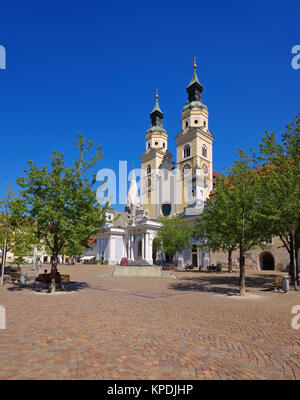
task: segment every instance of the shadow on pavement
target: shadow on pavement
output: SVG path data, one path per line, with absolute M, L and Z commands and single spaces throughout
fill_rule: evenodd
M 47 292 L 48 288 L 48 285 L 43 283 L 37 282 L 31 282 L 27 284 L 25 285 L 27 286 L 21 286 L 17 284 L 8 288 L 8 290 L 12 292 L 21 291 L 30 291 L 28 290 L 35 292 Z M 56 292 L 76 292 L 81 290 L 90 288 L 89 284 L 85 282 L 80 282 L 72 281 L 64 285 L 63 289 L 58 283 L 56 287 Z
M 199 275 L 192 277 L 177 277 L 177 281 L 169 285 L 169 289 L 180 291 L 189 291 L 210 292 L 220 294 L 224 294 L 229 296 L 239 294 L 239 276 L 225 276 L 223 275 L 219 276 L 216 274 L 212 276 L 199 276 Z M 272 274 L 262 276 L 260 275 L 246 277 L 246 289 L 253 288 L 257 289 L 261 291 L 269 291 L 273 290 L 274 275 Z

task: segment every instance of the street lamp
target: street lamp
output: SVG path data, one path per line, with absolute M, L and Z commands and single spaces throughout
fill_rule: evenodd
M 7 246 L 7 228 L 6 226 L 5 235 L 4 244 L 3 248 L 2 257 L 2 262 L 1 279 L 1 286 L 5 285 L 4 284 L 4 271 L 6 262 Z
M 296 259 L 296 255 L 295 240 L 295 236 L 297 227 L 297 223 L 291 223 L 293 224 L 289 224 L 289 229 L 292 235 L 293 256 L 294 272 L 294 286 L 296 291 L 298 290 L 297 287 L 297 274 Z

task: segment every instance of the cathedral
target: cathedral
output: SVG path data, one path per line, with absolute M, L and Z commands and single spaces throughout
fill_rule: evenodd
M 163 119 L 164 115 L 159 105 L 157 91 L 155 104 L 150 116 L 151 124 L 145 135 L 145 149 L 141 156 L 140 194 L 133 170 L 124 213 L 116 212 L 110 206 L 106 212 L 106 222 L 99 235 L 85 252 L 85 257 L 94 256 L 102 262 L 106 261 L 111 265 L 118 264 L 124 256 L 128 259 L 131 265 L 149 265 L 168 261 L 163 254 L 156 252 L 153 246 L 153 241 L 161 226 L 159 219 L 161 215 L 170 217 L 177 215 L 192 226 L 203 210 L 204 204 L 212 189 L 217 175 L 213 170 L 212 156 L 213 142 L 213 136 L 209 128 L 209 115 L 207 106 L 203 102 L 202 97 L 203 87 L 199 81 L 196 71 L 195 61 L 192 79 L 186 89 L 187 93 L 187 101 L 182 110 L 180 131 L 175 139 L 177 144 L 176 163 L 168 149 L 168 134 L 163 125 Z M 181 254 L 177 254 L 175 262 L 178 266 L 192 264 L 196 267 L 209 265 L 209 254 L 197 250 L 196 244 L 192 249 L 186 249 Z
M 177 146 L 176 163 L 168 149 L 168 134 L 163 125 L 163 119 L 164 115 L 159 105 L 157 91 L 155 104 L 150 116 L 151 124 L 145 135 L 145 149 L 141 156 L 140 185 L 140 194 L 138 188 L 134 170 L 131 176 L 131 180 L 124 212 L 117 212 L 110 206 L 106 211 L 106 222 L 97 238 L 94 238 L 89 248 L 84 250 L 84 259 L 96 258 L 101 262 L 106 262 L 111 265 L 119 264 L 122 258 L 127 257 L 130 265 L 143 265 L 162 264 L 170 261 L 161 253 L 156 251 L 153 245 L 153 241 L 161 227 L 159 216 L 178 216 L 192 226 L 202 213 L 205 202 L 208 198 L 215 184 L 218 173 L 213 170 L 213 136 L 209 128 L 209 116 L 207 107 L 203 102 L 202 96 L 203 88 L 197 76 L 196 69 L 195 61 L 192 79 L 186 89 L 187 93 L 187 100 L 181 112 L 181 127 L 176 139 Z M 289 257 L 279 238 L 271 237 L 266 240 L 264 246 L 253 249 L 246 254 L 246 267 L 265 270 L 286 270 L 289 263 Z M 227 254 L 223 252 L 206 253 L 197 249 L 197 242 L 190 249 L 186 249 L 181 253 L 176 254 L 174 262 L 177 266 L 192 265 L 196 268 L 204 268 L 209 265 L 218 263 L 227 264 Z M 239 255 L 237 249 L 232 256 L 233 265 L 239 267 Z

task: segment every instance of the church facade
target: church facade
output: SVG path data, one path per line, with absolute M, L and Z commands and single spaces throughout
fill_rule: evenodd
M 163 119 L 164 115 L 159 105 L 157 92 L 154 107 L 150 115 L 151 124 L 145 135 L 145 149 L 141 156 L 141 176 L 139 193 L 135 175 L 133 170 L 124 213 L 114 211 L 112 207 L 108 208 L 105 216 L 106 220 L 101 232 L 89 249 L 85 249 L 85 256 L 93 255 L 102 262 L 106 260 L 110 264 L 118 264 L 124 256 L 128 258 L 129 262 L 144 265 L 167 261 L 164 255 L 155 251 L 153 247 L 153 240 L 162 226 L 158 219 L 161 215 L 168 216 L 178 215 L 192 225 L 199 216 L 203 210 L 204 204 L 212 189 L 214 176 L 212 158 L 213 136 L 209 128 L 209 119 L 208 110 L 202 99 L 203 86 L 199 82 L 196 71 L 196 64 L 194 64 L 194 72 L 190 83 L 187 88 L 187 101 L 182 110 L 180 131 L 175 139 L 177 144 L 176 163 L 168 149 L 168 135 L 163 125 Z M 196 246 L 191 249 L 187 249 L 181 254 L 177 254 L 175 262 L 179 265 L 192 264 L 196 267 L 209 265 L 209 255 L 201 251 L 197 251 Z

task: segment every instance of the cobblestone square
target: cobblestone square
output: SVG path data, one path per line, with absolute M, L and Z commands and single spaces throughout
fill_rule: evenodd
M 195 379 L 300 379 L 300 331 L 292 328 L 292 307 L 300 303 L 300 292 L 276 293 L 271 288 L 275 273 L 263 271 L 247 271 L 248 298 L 241 298 L 235 295 L 238 291 L 238 272 L 229 273 L 176 272 L 177 279 L 141 278 L 118 278 L 109 276 L 112 270 L 110 266 L 75 265 L 71 266 L 60 266 L 59 272 L 71 274 L 71 282 L 64 292 L 58 291 L 53 296 L 44 291 L 38 292 L 33 283 L 33 273 L 30 267 L 24 268 L 31 279 L 27 288 L 20 288 L 16 285 L 7 283 L 0 290 L 0 305 L 6 308 L 6 330 L 0 330 L 0 379 Z

